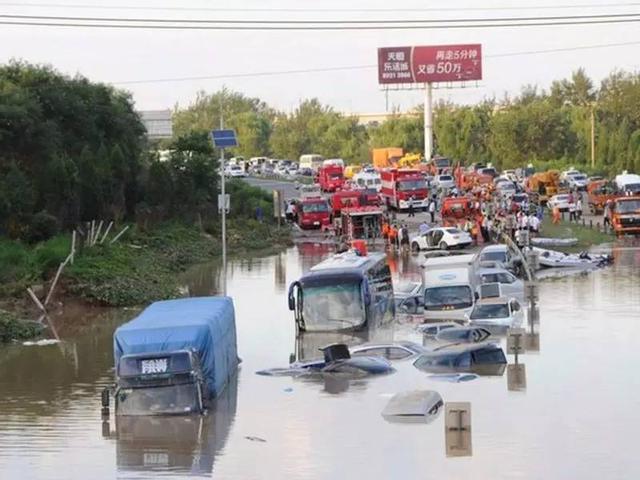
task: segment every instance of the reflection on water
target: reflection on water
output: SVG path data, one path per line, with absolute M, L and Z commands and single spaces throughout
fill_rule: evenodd
M 209 477 L 213 470 L 216 456 L 224 447 L 236 414 L 237 402 L 238 379 L 236 375 L 210 410 L 208 415 L 158 417 L 154 416 L 149 417 L 131 416 L 127 417 L 115 416 L 115 432 L 109 431 L 108 438 L 114 438 L 116 442 L 116 461 L 119 474 L 130 473 L 169 472 L 186 476 L 198 476 Z
M 346 382 L 339 376 L 310 380 L 255 375 L 256 370 L 286 365 L 291 357 L 303 359 L 317 356 L 317 348 L 341 339 L 309 335 L 296 339 L 294 323 L 285 298 L 286 286 L 332 252 L 326 245 L 301 245 L 271 257 L 234 259 L 229 266 L 229 291 L 235 300 L 241 365 L 238 381 L 208 417 L 161 419 L 112 420 L 104 432 L 100 412 L 100 390 L 113 380 L 112 332 L 119 324 L 135 315 L 135 310 L 98 311 L 70 305 L 52 320 L 63 343 L 44 347 L 0 347 L 0 478 L 40 479 L 133 478 L 183 478 L 189 475 L 228 479 L 425 478 L 627 479 L 640 476 L 635 438 L 640 422 L 635 413 L 640 386 L 634 354 L 640 329 L 640 241 L 624 238 L 613 252 L 616 265 L 588 274 L 540 282 L 539 319 L 523 325 L 526 352 L 509 360 L 506 375 L 483 377 L 461 383 L 436 381 L 407 362 L 394 362 L 395 374 Z M 448 430 L 444 414 L 429 425 L 399 425 L 386 422 L 380 414 L 394 393 L 416 389 L 437 390 L 446 404 L 469 401 L 473 406 L 473 430 Z M 221 271 L 215 263 L 192 269 L 184 275 L 184 286 L 192 296 L 218 293 Z M 349 344 L 406 339 L 423 342 L 411 318 L 404 318 L 391 328 L 345 339 Z M 395 278 L 421 278 L 417 256 L 394 257 Z M 497 339 L 505 349 L 507 339 Z

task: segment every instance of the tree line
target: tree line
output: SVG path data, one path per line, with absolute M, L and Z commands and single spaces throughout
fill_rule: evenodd
M 356 163 L 369 163 L 371 147 L 401 147 L 410 153 L 423 151 L 423 122 L 420 110 L 412 116 L 395 114 L 379 125 L 361 125 L 356 117 L 344 115 L 314 99 L 303 100 L 292 113 L 278 111 L 259 99 L 225 89 L 209 94 L 201 92 L 187 108 L 174 108 L 174 138 L 151 146 L 129 93 L 76 76 L 64 76 L 49 67 L 14 61 L 0 66 L 0 234 L 35 242 L 62 228 L 70 228 L 84 221 L 96 219 L 134 219 L 139 211 L 160 211 L 163 217 L 181 217 L 185 211 L 215 204 L 218 187 L 218 162 L 207 132 L 218 127 L 222 113 L 226 126 L 237 129 L 240 147 L 229 154 L 294 159 L 305 153 L 318 153 Z M 513 98 L 493 99 L 469 106 L 441 103 L 435 109 L 436 152 L 464 162 L 492 162 L 503 169 L 533 163 L 540 169 L 571 165 L 587 170 L 591 160 L 591 117 L 595 120 L 595 169 L 604 173 L 640 170 L 640 73 L 613 72 L 597 88 L 581 69 L 570 78 L 553 82 L 548 92 L 529 85 Z M 230 187 L 241 200 L 233 202 L 249 217 L 257 207 L 269 209 L 269 196 L 237 185 Z M 157 150 L 169 149 L 169 160 L 160 160 Z
M 218 162 L 207 131 L 192 129 L 168 142 L 171 153 L 169 161 L 161 161 L 150 151 L 144 126 L 128 93 L 103 84 L 93 83 L 80 76 L 71 77 L 59 74 L 51 68 L 13 61 L 0 67 L 0 234 L 34 243 L 51 237 L 61 229 L 70 229 L 86 220 L 135 220 L 138 212 L 152 210 L 160 213 L 161 218 L 183 217 L 185 211 L 194 211 L 204 206 L 215 212 L 218 183 Z M 243 215 L 252 215 L 249 209 L 258 206 L 267 210 L 272 199 L 262 192 L 239 185 L 231 185 L 230 190 L 238 196 L 236 212 Z
M 554 81 L 547 91 L 534 86 L 525 86 L 519 95 L 498 100 L 488 99 L 476 105 L 459 105 L 443 102 L 436 105 L 434 114 L 435 152 L 469 164 L 473 162 L 490 162 L 501 168 L 513 168 L 531 163 L 540 168 L 553 168 L 571 165 L 592 171 L 610 174 L 624 170 L 640 170 L 640 74 L 620 71 L 613 72 L 597 87 L 581 68 L 568 79 Z M 377 147 L 401 147 L 410 152 L 422 152 L 424 140 L 422 109 L 418 108 L 410 116 L 395 114 L 382 124 L 368 126 L 360 125 L 356 117 L 344 115 L 314 99 L 303 100 L 292 113 L 280 112 L 258 99 L 225 89 L 211 94 L 201 92 L 192 104 L 184 108 L 176 107 L 174 113 L 174 128 L 178 135 L 194 130 L 209 130 L 218 126 L 221 112 L 227 126 L 237 130 L 240 144 L 239 151 L 244 157 L 261 156 L 295 160 L 303 153 L 319 153 L 329 157 L 340 157 L 351 163 L 366 163 L 370 161 L 370 149 Z M 595 166 L 591 169 L 591 118 L 593 110 L 595 147 Z

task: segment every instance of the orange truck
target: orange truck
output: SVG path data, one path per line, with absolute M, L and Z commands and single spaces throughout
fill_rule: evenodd
M 616 235 L 633 234 L 640 235 L 640 195 L 632 196 L 621 196 L 614 199 L 611 204 L 610 217 L 611 224 Z
M 375 169 L 380 170 L 386 168 L 392 167 L 396 165 L 398 160 L 404 156 L 404 152 L 402 148 L 392 147 L 390 148 L 376 148 L 372 149 L 372 162 Z
M 588 201 L 592 212 L 596 214 L 602 213 L 605 205 L 607 201 L 612 200 L 616 197 L 615 188 L 613 184 L 607 180 L 591 181 L 587 186 Z
M 561 193 L 560 188 L 560 173 L 556 170 L 551 170 L 544 172 L 536 173 L 527 179 L 527 191 L 538 194 L 540 203 L 545 204 L 549 198 L 556 194 Z

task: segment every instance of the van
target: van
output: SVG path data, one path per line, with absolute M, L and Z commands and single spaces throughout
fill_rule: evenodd
M 317 154 L 305 154 L 300 156 L 299 161 L 299 166 L 302 170 L 302 168 L 309 168 L 313 170 L 313 171 L 317 171 L 322 165 L 324 160 L 324 156 Z
M 426 267 L 423 271 L 424 301 L 424 314 L 426 323 L 441 320 L 465 321 L 466 315 L 470 314 L 477 298 L 475 277 L 470 264 L 459 264 L 447 267 L 432 268 Z M 443 258 L 432 260 L 443 260 Z

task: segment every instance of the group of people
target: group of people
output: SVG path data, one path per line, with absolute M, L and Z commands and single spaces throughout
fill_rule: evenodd
M 382 231 L 382 235 L 385 245 L 404 250 L 408 250 L 410 241 L 409 230 L 406 224 L 402 223 L 401 224 L 391 223 L 386 217 L 382 223 L 381 229 Z

